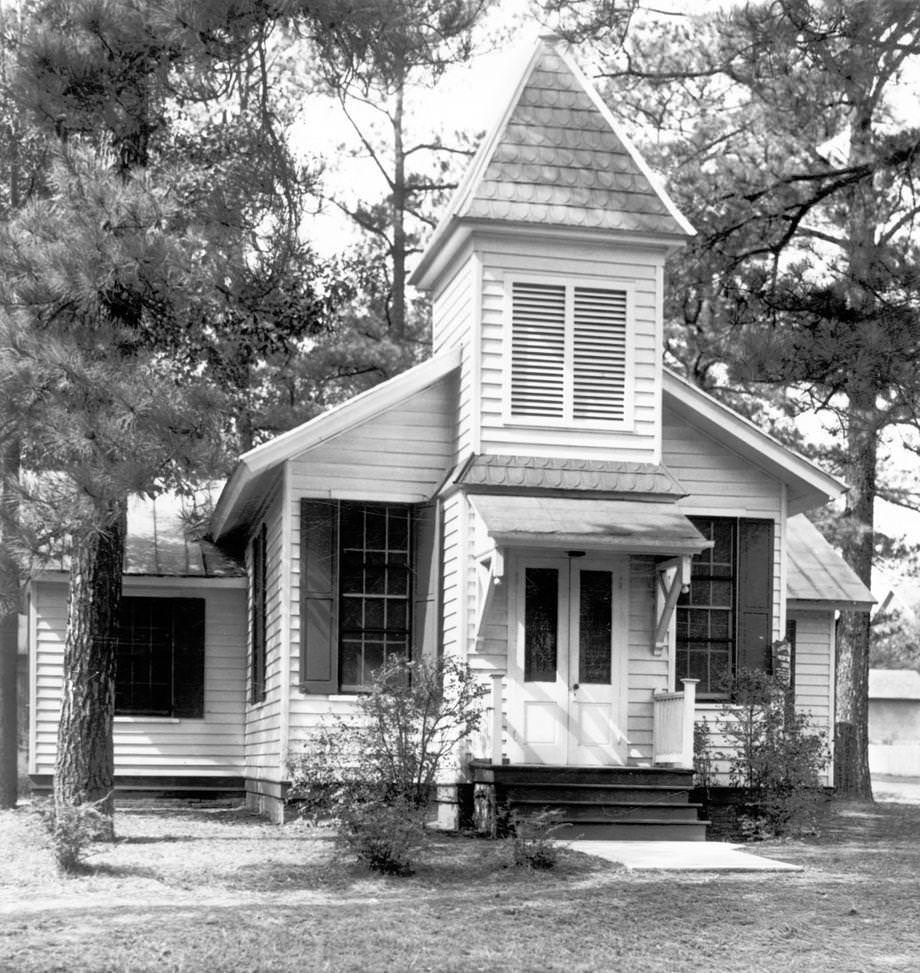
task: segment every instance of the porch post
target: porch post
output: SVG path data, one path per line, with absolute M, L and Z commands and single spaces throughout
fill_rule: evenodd
M 503 731 L 502 683 L 504 676 L 504 672 L 492 672 L 490 676 L 492 684 L 491 689 L 491 760 L 493 764 L 501 765 L 503 756 L 503 747 L 502 743 Z
M 685 678 L 681 680 L 683 687 L 683 715 L 682 752 L 682 765 L 686 768 L 693 768 L 693 744 L 695 716 L 696 687 L 699 679 Z

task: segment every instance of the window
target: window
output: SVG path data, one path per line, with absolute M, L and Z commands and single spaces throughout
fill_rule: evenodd
M 116 671 L 115 714 L 123 715 L 200 718 L 204 716 L 204 635 L 205 599 L 140 597 L 122 597 L 116 646 Z
M 264 700 L 266 692 L 267 642 L 266 624 L 267 620 L 266 549 L 266 528 L 263 523 L 251 543 L 251 619 L 250 702 L 254 704 Z
M 625 424 L 629 419 L 629 366 L 628 329 L 630 296 L 628 290 L 576 284 L 516 281 L 511 284 L 511 310 L 508 413 L 511 418 L 539 421 Z
M 410 632 L 410 509 L 403 505 L 342 503 L 340 517 L 339 652 L 339 680 L 342 691 L 358 691 L 369 686 L 371 674 L 390 655 L 408 655 Z
M 438 514 L 435 502 L 415 505 L 351 502 L 304 497 L 300 505 L 300 689 L 308 695 L 366 691 L 371 673 L 387 655 L 398 654 L 434 658 L 438 651 L 440 634 Z
M 697 690 L 700 696 L 723 696 L 722 684 L 739 668 L 760 668 L 770 670 L 772 663 L 773 521 L 720 518 L 690 518 L 704 536 L 714 545 L 693 558 L 690 589 L 679 598 L 676 613 L 676 678 L 695 678 L 700 680 Z

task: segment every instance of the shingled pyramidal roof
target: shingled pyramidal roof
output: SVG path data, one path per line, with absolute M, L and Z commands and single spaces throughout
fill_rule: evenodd
M 458 222 L 498 221 L 568 228 L 606 230 L 646 236 L 682 238 L 695 232 L 671 201 L 595 89 L 572 60 L 559 37 L 545 37 L 540 40 L 501 117 L 485 139 L 452 200 L 413 278 L 421 283 L 435 253 Z

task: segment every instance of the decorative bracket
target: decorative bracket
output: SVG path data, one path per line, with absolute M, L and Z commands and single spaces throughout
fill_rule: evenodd
M 476 563 L 477 576 L 478 602 L 475 624 L 475 643 L 477 647 L 484 639 L 483 628 L 491 607 L 495 591 L 504 581 L 505 561 L 503 552 L 494 547 L 492 550 L 478 557 Z
M 656 625 L 654 638 L 653 655 L 661 656 L 668 647 L 668 631 L 680 594 L 689 590 L 691 575 L 691 556 L 686 554 L 656 564 L 658 591 L 658 601 Z

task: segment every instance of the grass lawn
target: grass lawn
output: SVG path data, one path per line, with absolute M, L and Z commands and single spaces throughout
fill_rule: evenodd
M 854 971 L 920 970 L 920 806 L 891 805 L 835 807 L 819 840 L 764 843 L 763 853 L 807 867 L 801 874 L 632 874 L 600 860 L 568 852 L 555 872 L 537 873 L 510 868 L 503 844 L 461 837 L 439 838 L 415 875 L 407 879 L 376 877 L 336 858 L 327 835 L 299 824 L 277 828 L 239 811 L 119 811 L 117 844 L 99 846 L 87 874 L 67 879 L 56 875 L 41 828 L 26 811 L 0 812 L 0 971 L 38 971 L 336 971 L 630 971 Z

